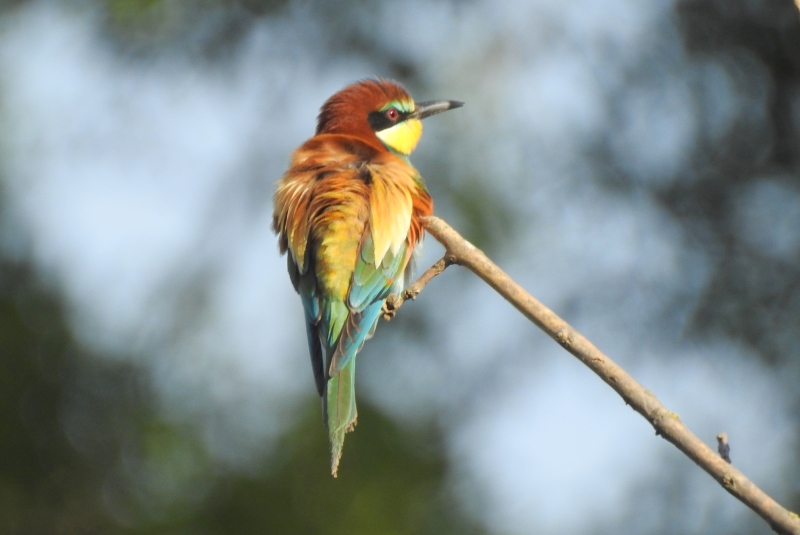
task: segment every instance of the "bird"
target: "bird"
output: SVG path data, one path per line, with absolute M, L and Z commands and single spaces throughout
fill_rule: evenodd
M 421 137 L 423 118 L 463 106 L 463 101 L 437 100 L 417 103 L 397 81 L 378 78 L 357 81 L 332 95 L 320 108 L 315 134 L 292 153 L 288 169 L 274 188 L 272 230 L 277 234 L 280 254 L 286 254 L 289 277 L 302 302 L 310 356 L 316 388 L 322 400 L 323 421 L 329 434 L 332 476 L 337 477 L 345 436 L 356 426 L 355 367 L 357 353 L 375 331 L 386 297 L 401 290 L 410 275 L 413 253 L 424 236 L 425 217 L 433 214 L 433 201 L 419 172 L 410 164 L 409 157 Z

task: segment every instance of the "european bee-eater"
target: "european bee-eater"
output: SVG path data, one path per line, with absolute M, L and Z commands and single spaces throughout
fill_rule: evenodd
M 331 445 L 331 470 L 335 478 L 346 432 L 353 430 L 357 416 L 354 385 L 356 353 L 374 333 L 386 296 L 403 289 L 414 247 L 422 240 L 425 225 L 421 218 L 433 214 L 433 202 L 421 177 L 408 160 L 421 135 L 423 118 L 464 105 L 457 101 L 441 100 L 418 103 L 396 82 L 378 79 L 358 81 L 330 97 L 321 108 L 315 135 L 294 151 L 289 168 L 277 185 L 274 197 L 273 229 L 279 236 L 280 254 L 287 253 L 289 276 L 303 303 L 312 366 Z

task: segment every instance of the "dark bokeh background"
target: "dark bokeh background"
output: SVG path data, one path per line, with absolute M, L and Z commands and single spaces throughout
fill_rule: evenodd
M 653 443 L 649 430 L 589 378 L 576 368 L 552 368 L 548 359 L 569 359 L 464 274 L 451 269 L 368 345 L 376 363 L 365 366 L 357 431 L 348 438 L 339 480 L 327 476 L 327 441 L 305 361 L 300 316 L 268 229 L 271 189 L 293 148 L 312 132 L 314 112 L 326 95 L 350 80 L 374 74 L 399 78 L 420 98 L 459 98 L 469 102 L 462 115 L 431 124 L 414 164 L 427 176 L 440 213 L 562 314 L 628 366 L 707 440 L 732 426 L 733 460 L 790 509 L 800 510 L 800 77 L 800 19 L 792 2 L 744 0 L 660 2 L 643 16 L 634 2 L 583 2 L 557 8 L 535 3 L 494 9 L 479 2 L 353 3 L 234 0 L 95 0 L 55 3 L 18 0 L 2 4 L 0 225 L 0 533 L 18 534 L 398 533 L 769 533 L 768 528 L 667 446 Z M 194 172 L 169 161 L 195 158 L 190 130 L 213 131 L 224 119 L 192 123 L 220 102 L 261 102 L 231 144 L 241 147 L 203 186 L 211 199 L 163 249 L 143 247 L 134 239 L 105 256 L 116 235 L 148 238 L 146 218 L 189 196 L 194 184 L 162 177 Z M 145 194 L 122 225 L 113 207 L 95 213 L 85 207 L 113 202 L 90 196 L 124 176 L 138 159 L 155 162 L 143 172 L 170 201 L 153 209 Z M 70 109 L 58 99 L 96 74 L 131 79 L 104 95 L 80 94 L 77 124 L 60 132 L 50 110 Z M 54 185 L 81 198 L 90 228 L 113 237 L 52 241 L 53 229 L 70 228 L 72 196 L 52 193 Z M 172 255 L 164 274 L 147 277 L 135 262 L 95 287 L 110 264 L 83 259 Z M 140 276 L 149 290 L 130 317 L 115 318 L 132 294 L 103 290 L 134 285 Z M 76 48 L 35 45 L 60 35 L 90 35 Z M 284 374 L 256 363 L 279 354 L 299 363 Z M 81 123 L 82 110 L 97 105 L 102 128 Z M 99 160 L 109 163 L 94 184 L 81 173 Z M 51 81 L 36 85 L 28 64 L 42 68 Z M 251 288 L 251 272 L 269 274 L 269 281 Z M 186 153 L 169 148 L 172 138 L 187 139 Z M 266 238 L 236 241 L 251 227 Z M 238 108 L 220 104 L 219 117 L 234 115 Z M 597 424 L 565 420 L 578 412 Z M 195 87 L 212 87 L 192 105 Z M 566 468 L 585 456 L 591 468 Z M 99 61 L 104 71 L 76 70 Z M 545 495 L 564 496 L 537 509 Z
M 190 428 L 174 425 L 159 418 L 145 374 L 134 366 L 108 363 L 79 345 L 69 334 L 58 299 L 44 291 L 26 265 L 5 261 L 2 268 L 2 429 L 2 477 L 0 523 L 3 533 L 480 533 L 479 529 L 454 514 L 452 499 L 441 487 L 447 469 L 435 428 L 414 433 L 404 432 L 367 404 L 361 404 L 359 433 L 348 440 L 348 474 L 340 480 L 329 478 L 326 469 L 329 455 L 316 404 L 309 403 L 296 413 L 298 421 L 279 441 L 277 452 L 262 459 L 259 466 L 246 473 L 219 473 L 212 469 L 208 456 Z M 182 480 L 183 490 L 177 497 L 157 487 L 170 484 L 170 478 Z M 63 424 L 69 418 L 81 418 L 76 436 L 66 436 Z M 141 477 L 161 478 L 141 488 Z

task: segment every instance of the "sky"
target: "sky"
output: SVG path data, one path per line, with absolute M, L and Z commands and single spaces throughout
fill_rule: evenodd
M 110 47 L 95 11 L 36 1 L 0 19 L 0 87 L 3 95 L 2 170 L 6 220 L 0 241 L 4 254 L 32 258 L 45 280 L 65 296 L 78 339 L 111 358 L 136 361 L 149 369 L 166 418 L 196 423 L 219 466 L 247 467 L 291 425 L 292 412 L 315 393 L 307 360 L 300 302 L 292 289 L 270 227 L 272 186 L 285 169 L 291 150 L 313 134 L 317 110 L 327 97 L 353 80 L 387 72 L 377 57 L 326 52 L 331 33 L 323 17 L 298 6 L 252 25 L 224 62 L 204 62 L 173 49 L 142 61 Z M 608 149 L 613 167 L 648 189 L 690 180 L 686 171 L 701 140 L 722 138 L 735 122 L 763 120 L 769 86 L 768 76 L 739 76 L 755 59 L 743 52 L 722 62 L 687 57 L 674 22 L 672 1 L 485 2 L 457 4 L 418 1 L 407 8 L 416 16 L 397 19 L 388 1 L 351 23 L 384 52 L 414 65 L 419 77 L 409 84 L 418 100 L 447 98 L 466 101 L 466 107 L 426 121 L 426 132 L 413 159 L 437 199 L 437 213 L 458 228 L 469 223 L 458 207 L 458 190 L 485 191 L 514 224 L 488 221 L 488 251 L 523 286 L 588 337 L 654 393 L 709 445 L 722 430 L 729 433 L 735 465 L 779 499 L 788 492 L 780 477 L 792 459 L 791 398 L 786 385 L 745 348 L 727 339 L 696 339 L 684 332 L 715 262 L 653 198 L 640 190 L 608 187 L 592 155 L 598 144 Z M 681 488 L 676 532 L 729 531 L 754 516 L 660 438 L 606 386 L 475 278 L 453 267 L 437 279 L 390 324 L 382 324 L 359 358 L 359 393 L 406 426 L 435 421 L 445 430 L 452 483 L 465 510 L 497 533 L 612 531 L 621 524 L 630 533 L 646 533 L 654 518 L 670 514 L 656 489 Z M 800 245 L 800 196 L 779 177 L 768 177 L 741 193 L 734 224 L 747 242 L 765 254 L 792 260 Z M 430 238 L 419 266 L 424 269 L 443 252 Z M 425 321 L 419 337 L 410 336 L 402 321 Z

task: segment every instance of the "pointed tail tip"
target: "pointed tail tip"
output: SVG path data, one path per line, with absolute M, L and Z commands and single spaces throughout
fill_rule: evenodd
M 332 434 L 331 439 L 331 473 L 334 478 L 338 478 L 338 469 L 342 455 L 345 434 L 354 430 L 356 423 L 357 417 L 354 418 L 347 426 L 344 431 L 340 431 L 341 434 Z
M 353 419 L 348 425 L 346 428 L 345 433 L 348 433 L 354 431 L 357 423 L 357 414 L 355 415 Z
M 332 451 L 331 462 L 331 472 L 333 477 L 336 478 L 338 477 L 338 470 L 340 459 L 341 459 L 342 451 L 341 447 L 339 448 L 334 448 L 334 451 Z
M 330 434 L 331 444 L 331 472 L 333 477 L 336 478 L 338 474 L 338 469 L 342 455 L 345 433 L 344 429 L 340 429 Z

